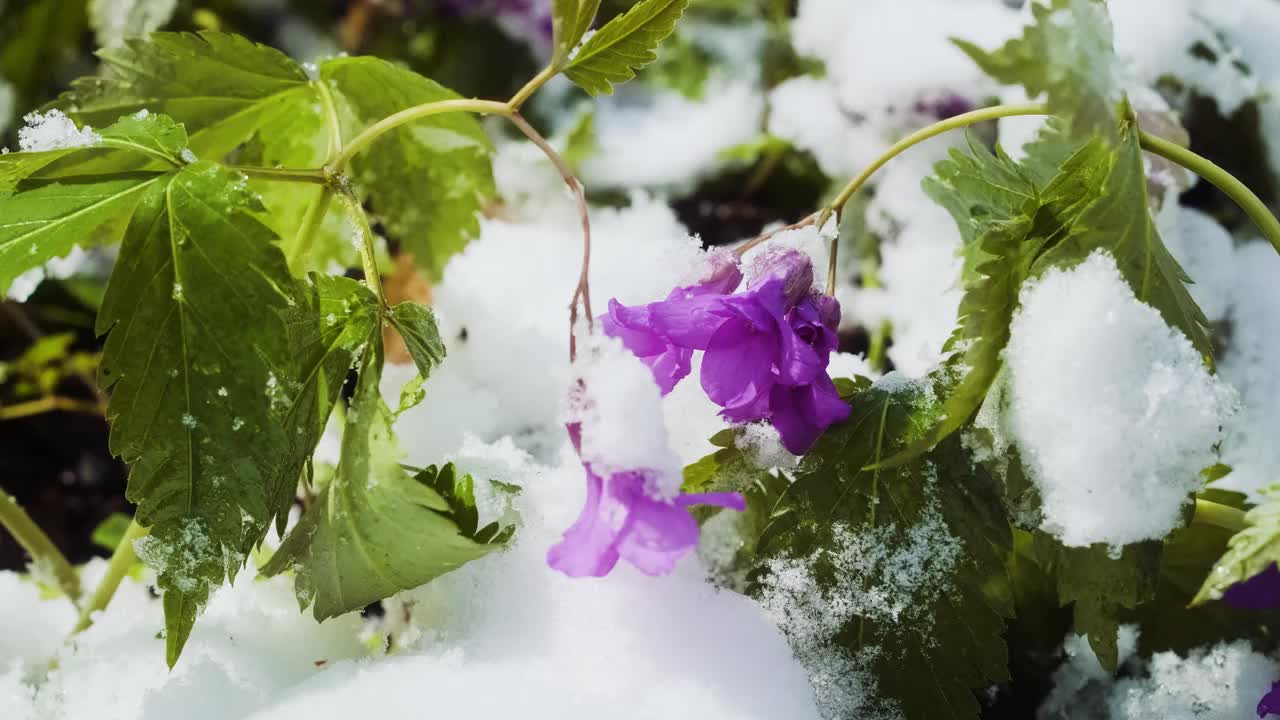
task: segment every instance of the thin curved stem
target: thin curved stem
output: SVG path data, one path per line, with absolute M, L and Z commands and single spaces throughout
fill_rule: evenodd
M 589 210 L 583 185 L 576 177 L 568 164 L 532 126 L 517 112 L 508 116 L 512 123 L 542 151 L 554 165 L 573 194 L 577 204 L 583 231 L 583 252 L 579 277 L 570 304 L 570 361 L 576 359 L 576 337 L 575 333 L 580 303 L 586 315 L 589 328 L 593 327 L 594 318 L 590 302 L 589 273 L 592 246 Z
M 88 602 L 84 605 L 77 623 L 73 630 L 72 635 L 78 634 L 92 625 L 94 613 L 106 609 L 123 579 L 137 559 L 133 543 L 147 534 L 148 530 L 142 526 L 134 519 L 130 524 L 111 556 L 106 571 Z
M 79 578 L 74 568 L 45 532 L 39 527 L 13 497 L 0 490 L 0 526 L 5 528 L 32 559 L 35 566 L 52 577 L 64 594 L 78 607 L 81 593 Z
M 56 396 L 48 396 L 42 398 L 12 405 L 0 407 L 0 421 L 16 419 L 56 411 L 63 411 L 102 415 L 104 408 L 99 403 Z
M 351 190 L 345 189 L 339 196 L 352 219 L 356 224 L 360 237 L 359 247 L 366 284 L 371 288 L 377 300 L 379 318 L 381 319 L 386 302 L 374 251 L 375 237 L 364 209 L 359 200 Z
M 518 111 L 529 98 L 548 81 L 560 71 L 553 65 L 548 65 L 526 84 L 506 103 L 509 109 L 514 112 Z
M 238 165 L 228 165 L 227 168 L 250 177 L 259 178 L 272 181 L 323 184 L 328 181 L 322 169 L 309 169 L 273 168 Z
M 1140 144 L 1143 149 L 1173 162 L 1193 172 L 1216 186 L 1241 207 L 1276 250 L 1280 254 L 1280 223 L 1265 203 L 1236 177 L 1211 161 L 1185 148 L 1145 132 L 1139 131 Z
M 737 247 L 734 251 L 737 257 L 741 258 L 749 251 L 753 248 L 779 234 L 786 231 L 803 228 L 813 224 L 820 213 L 814 213 L 795 223 L 777 228 L 761 234 Z
M 892 159 L 906 150 L 927 140 L 952 130 L 966 127 L 982 122 L 1006 117 L 1049 114 L 1047 108 L 1042 104 L 1019 104 L 1017 105 L 1003 105 L 979 109 L 951 117 L 928 126 L 910 134 L 892 145 L 888 150 L 851 180 L 831 204 L 825 208 L 821 217 L 822 222 L 833 212 L 839 212 L 866 183 L 872 175 Z
M 315 238 L 324 219 L 333 197 L 333 191 L 331 187 L 326 185 L 308 207 L 305 216 L 288 254 L 287 260 L 290 267 L 296 270 L 314 245 Z
M 508 104 L 500 102 L 469 99 L 459 99 L 428 103 L 408 108 L 387 117 L 370 126 L 356 136 L 328 163 L 333 170 L 339 171 L 347 165 L 353 157 L 364 150 L 382 135 L 402 125 L 434 115 L 459 112 L 469 112 L 479 114 L 493 114 L 510 117 L 515 112 Z
M 1197 498 L 1195 502 L 1194 523 L 1205 524 L 1222 528 L 1235 533 L 1245 529 L 1248 525 L 1245 511 L 1215 502 Z

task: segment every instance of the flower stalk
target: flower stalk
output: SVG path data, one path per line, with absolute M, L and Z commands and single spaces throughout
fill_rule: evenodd
M 81 593 L 79 578 L 75 569 L 48 536 L 18 503 L 15 498 L 0 490 L 0 525 L 8 531 L 31 558 L 33 564 L 54 580 L 61 591 L 78 607 Z
M 83 606 L 77 623 L 72 632 L 73 636 L 92 626 L 93 614 L 106 609 L 123 579 L 137 559 L 134 547 L 135 541 L 145 536 L 149 531 L 139 524 L 135 518 L 130 524 L 111 556 L 106 571 L 88 602 Z

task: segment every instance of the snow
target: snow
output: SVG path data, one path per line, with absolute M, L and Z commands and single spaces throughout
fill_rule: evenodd
M 89 126 L 79 127 L 60 110 L 53 109 L 45 113 L 33 112 L 24 116 L 25 127 L 18 129 L 19 149 L 25 152 L 38 152 L 90 146 L 101 142 L 102 138 Z
M 1138 632 L 1134 625 L 1119 628 L 1120 664 L 1124 667 L 1121 679 L 1115 679 L 1102 668 L 1085 638 L 1069 634 L 1063 644 L 1065 661 L 1053 675 L 1054 687 L 1037 713 L 1039 720 L 1091 720 L 1102 716 L 1115 720 L 1144 720 L 1149 717 L 1176 720 L 1243 720 L 1256 717 L 1254 709 L 1280 671 L 1280 665 L 1263 654 L 1254 652 L 1247 641 L 1224 642 L 1191 650 L 1185 657 L 1172 652 L 1159 652 L 1146 659 L 1133 656 Z
M 523 522 L 514 549 L 469 564 L 417 590 L 401 595 L 399 608 L 409 614 L 394 640 L 403 653 L 392 658 L 335 662 L 251 718 L 306 717 L 338 720 L 354 713 L 376 717 L 412 715 L 425 705 L 444 716 L 569 718 L 609 716 L 627 720 L 685 716 L 724 720 L 816 718 L 806 677 L 795 664 L 783 638 L 756 603 L 738 594 L 718 591 L 706 583 L 696 562 L 685 560 L 670 577 L 655 580 L 626 567 L 596 581 L 573 580 L 545 570 L 544 551 L 577 514 L 584 487 L 581 465 L 566 443 L 552 465 L 541 465 L 506 442 L 487 446 L 473 441 L 454 459 L 460 470 L 478 477 L 495 476 L 523 487 L 516 504 Z
M 18 302 L 25 302 L 45 279 L 65 279 L 84 274 L 101 274 L 104 262 L 102 257 L 97 257 L 98 253 L 84 250 L 78 246 L 73 246 L 65 257 L 51 259 L 43 266 L 32 268 L 18 275 L 12 282 L 6 293 L 8 299 Z
M 679 494 L 683 465 L 679 457 L 672 451 L 663 413 L 661 392 L 649 368 L 624 347 L 620 340 L 594 335 L 581 348 L 570 390 L 565 422 L 581 424 L 581 457 L 600 475 L 642 469 L 654 471 L 656 482 L 651 491 L 658 497 L 671 498 Z
M 1156 310 L 1136 300 L 1110 256 L 1099 251 L 1071 270 L 1053 270 L 1023 289 L 1005 355 L 1009 374 L 1008 430 L 1043 498 L 1044 528 L 1072 547 L 1102 542 L 1115 546 L 1162 537 L 1180 523 L 1180 511 L 1189 494 L 1200 486 L 1199 471 L 1217 461 L 1212 448 L 1221 439 L 1220 428 L 1236 407 L 1236 392 L 1208 372 L 1184 335 L 1167 327 Z

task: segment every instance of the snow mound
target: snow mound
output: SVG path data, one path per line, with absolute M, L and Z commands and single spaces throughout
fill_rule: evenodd
M 1162 537 L 1179 524 L 1181 507 L 1200 484 L 1200 470 L 1216 462 L 1213 447 L 1221 439 L 1220 428 L 1237 406 L 1236 392 L 1206 371 L 1200 357 L 1185 336 L 1167 326 L 1155 309 L 1138 301 L 1122 277 L 1112 257 L 1099 251 L 1072 270 L 1052 270 L 1023 290 L 1005 356 L 1010 376 L 1008 427 L 1043 498 L 1043 526 L 1071 547 L 1103 542 L 1115 546 Z

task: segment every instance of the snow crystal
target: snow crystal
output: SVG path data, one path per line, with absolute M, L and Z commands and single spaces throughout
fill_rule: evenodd
M 878 373 L 870 366 L 865 356 L 842 352 L 832 353 L 828 366 L 828 373 L 833 378 L 852 378 L 856 376 L 862 376 L 873 380 L 879 377 Z
M 356 614 L 318 624 L 307 614 L 299 613 L 290 578 L 279 577 L 268 580 L 242 577 L 240 581 L 215 593 L 193 631 L 178 665 L 171 672 L 164 666 L 163 607 L 143 583 L 127 578 L 115 595 L 108 611 L 97 615 L 93 626 L 59 649 L 55 667 L 37 688 L 33 717 L 61 720 L 96 718 L 115 720 L 162 720 L 179 717 L 195 720 L 217 720 L 249 714 L 285 689 L 318 672 L 319 666 L 342 659 L 366 656 L 369 651 L 360 638 L 363 622 Z M 11 622 L 0 636 L 45 617 L 61 617 L 60 627 L 50 629 L 48 637 L 61 640 L 76 621 L 65 598 L 55 598 L 20 616 L 5 614 Z M 96 560 L 85 570 L 86 587 L 93 587 L 105 568 L 105 561 Z M 4 697 L 4 682 L 0 679 L 0 703 Z M 0 585 L 11 574 L 0 572 Z
M 53 109 L 45 113 L 33 112 L 24 116 L 25 127 L 19 129 L 18 134 L 20 150 L 27 152 L 39 152 L 89 146 L 101 142 L 102 138 L 87 125 L 79 129 L 74 122 L 60 110 Z
M 777 430 L 767 423 L 751 423 L 741 427 L 741 433 L 736 440 L 736 447 L 744 452 L 756 466 L 768 469 L 794 467 L 800 459 L 785 449 L 781 442 L 781 438 Z
M 1119 633 L 1120 661 L 1126 668 L 1122 678 L 1117 680 L 1102 668 L 1085 638 L 1069 634 L 1063 645 L 1066 660 L 1053 675 L 1054 687 L 1036 714 L 1042 720 L 1092 720 L 1103 716 L 1116 720 L 1144 720 L 1148 718 L 1167 720 L 1241 720 L 1255 717 L 1254 709 L 1280 671 L 1280 665 L 1263 655 L 1254 652 L 1247 641 L 1225 642 L 1192 650 L 1184 658 L 1173 652 L 1160 652 L 1145 661 L 1133 657 L 1137 629 L 1133 626 L 1122 626 Z
M 807 256 L 812 264 L 815 287 L 819 289 L 825 287 L 829 262 L 830 244 L 836 237 L 836 220 L 834 215 L 822 230 L 811 226 L 780 232 L 748 251 L 742 258 L 742 266 L 744 270 L 744 282 L 750 284 L 757 270 L 768 265 L 766 259 L 785 250 L 796 250 Z
M 1200 483 L 1199 471 L 1215 462 L 1213 447 L 1220 438 L 1219 428 L 1235 407 L 1235 392 L 1208 373 L 1187 338 L 1165 325 L 1157 310 L 1137 301 L 1110 256 L 1100 251 L 1072 270 L 1052 270 L 1021 292 L 1021 309 L 1013 320 L 1006 356 L 1010 380 L 1008 425 L 1042 497 L 1045 528 L 1072 547 L 1104 542 L 1115 546 L 1164 536 L 1179 523 L 1181 506 Z
M 1167 720 L 1234 720 L 1253 717 L 1258 700 L 1268 691 L 1280 668 L 1274 661 L 1252 651 L 1248 641 L 1241 640 L 1192 651 L 1185 659 L 1172 652 L 1156 653 L 1148 664 L 1148 678 L 1127 678 L 1117 683 L 1108 700 L 1113 720 L 1136 720 L 1157 717 Z
M 875 657 L 875 648 L 865 648 L 855 656 L 833 644 L 832 640 L 849 622 L 858 617 L 899 624 L 910 631 L 928 633 L 932 622 L 929 606 L 950 588 L 950 579 L 958 564 L 965 561 L 963 548 L 947 527 L 935 502 L 926 506 L 912 525 L 905 526 L 889 523 L 857 531 L 842 523 L 835 523 L 833 549 L 821 547 L 808 557 L 772 559 L 768 564 L 769 574 L 762 579 L 761 603 L 786 634 L 798 659 L 808 672 L 823 718 L 866 718 L 897 717 L 895 704 L 877 696 L 874 677 L 866 667 Z M 816 569 L 820 567 L 833 578 L 830 583 L 817 581 Z
M 571 386 L 579 389 L 570 392 L 567 423 L 581 423 L 581 456 L 600 475 L 621 471 L 644 469 L 655 470 L 658 485 L 650 490 L 662 497 L 673 497 L 679 492 L 683 465 L 672 450 L 662 408 L 661 393 L 649 369 L 616 339 L 593 336 L 580 350 Z
M 1053 688 L 1042 704 L 1037 716 L 1045 720 L 1056 720 L 1079 716 L 1087 708 L 1090 713 L 1101 715 L 1098 705 L 1105 701 L 1100 692 L 1109 689 L 1113 675 L 1103 668 L 1086 636 L 1069 633 L 1063 643 L 1064 662 L 1052 673 Z M 1123 666 L 1132 658 L 1136 650 L 1139 631 L 1137 625 L 1121 625 L 1117 632 L 1118 665 Z

